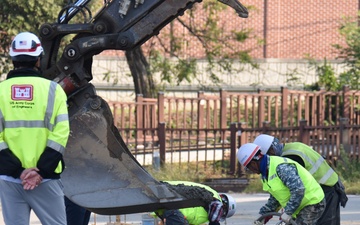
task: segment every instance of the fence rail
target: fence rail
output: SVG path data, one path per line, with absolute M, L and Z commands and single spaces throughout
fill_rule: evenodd
M 159 93 L 157 99 L 149 98 L 145 98 L 140 95 L 137 96 L 135 102 L 108 102 L 114 114 L 115 125 L 120 128 L 156 128 L 159 123 L 166 123 L 166 127 L 179 128 L 220 128 L 225 129 L 232 122 L 245 122 L 251 127 L 261 127 L 264 121 L 269 121 L 273 127 L 281 127 L 296 126 L 299 120 L 304 119 L 308 121 L 310 126 L 319 126 L 333 124 L 339 124 L 339 117 L 349 118 L 350 124 L 360 124 L 360 91 L 351 90 L 345 85 L 342 91 L 337 92 L 321 91 L 305 91 L 291 90 L 287 88 L 281 88 L 281 92 L 268 92 L 260 89 L 256 92 L 242 93 L 228 92 L 222 89 L 217 93 L 206 94 L 203 92 L 198 92 L 197 98 L 178 98 L 165 96 L 164 93 Z
M 339 150 L 342 145 L 349 154 L 357 157 L 360 151 L 357 145 L 359 141 L 359 113 L 360 105 L 359 100 L 360 92 L 350 90 L 345 86 L 341 92 L 332 92 L 320 91 L 316 92 L 296 91 L 282 88 L 280 92 L 267 92 L 260 90 L 256 93 L 235 93 L 222 90 L 216 95 L 208 95 L 199 91 L 197 98 L 184 98 L 166 97 L 162 92 L 157 99 L 150 99 L 137 96 L 136 101 L 131 103 L 117 102 L 108 102 L 114 114 L 114 121 L 123 138 L 138 161 L 143 165 L 153 164 L 154 154 L 159 153 L 161 163 L 193 163 L 197 170 L 223 168 L 224 174 L 241 176 L 242 172 L 236 160 L 236 152 L 238 147 L 243 144 L 254 140 L 255 136 L 261 133 L 266 133 L 276 136 L 283 142 L 300 141 L 312 146 L 317 151 L 333 164 L 339 156 Z

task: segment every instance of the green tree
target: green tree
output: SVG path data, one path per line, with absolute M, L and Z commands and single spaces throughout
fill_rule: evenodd
M 360 89 L 360 36 L 359 17 L 356 18 L 345 18 L 344 22 L 341 25 L 340 29 L 340 33 L 344 38 L 346 44 L 344 45 L 337 44 L 333 46 L 339 51 L 339 58 L 344 60 L 348 68 L 347 70 L 339 75 L 339 83 L 343 85 L 347 84 L 352 89 Z
M 232 67 L 233 62 L 237 61 L 245 63 L 251 63 L 251 58 L 248 51 L 244 50 L 237 50 L 231 45 L 237 42 L 243 42 L 250 37 L 251 30 L 244 30 L 240 29 L 225 33 L 223 24 L 219 23 L 220 19 L 219 12 L 223 11 L 228 7 L 215 0 L 209 0 L 202 4 L 198 4 L 192 9 L 185 12 L 186 21 L 180 17 L 175 20 L 187 29 L 189 34 L 196 37 L 196 43 L 189 43 L 192 45 L 200 45 L 204 49 L 207 66 L 206 70 L 214 84 L 218 84 L 220 80 L 217 74 L 224 71 L 231 72 L 237 70 Z M 143 94 L 144 97 L 155 97 L 157 89 L 152 75 L 158 71 L 161 75 L 161 82 L 179 84 L 183 81 L 191 82 L 195 78 L 199 72 L 197 68 L 197 60 L 194 58 L 181 57 L 183 37 L 178 36 L 174 33 L 169 33 L 168 36 L 163 35 L 161 39 L 157 36 L 153 38 L 159 40 L 160 45 L 165 42 L 170 42 L 171 48 L 148 48 L 148 52 L 145 55 L 141 47 L 127 51 L 125 55 L 127 59 L 133 77 L 136 94 Z M 20 31 L 30 31 L 38 34 L 39 29 L 42 24 L 55 22 L 62 8 L 73 1 L 64 1 L 46 0 L 42 1 L 28 0 L 1 0 L 1 7 L 0 17 L 1 19 L 0 30 L 3 37 L 1 40 L 1 56 L 6 56 L 11 38 Z M 2 60 L 2 75 L 8 70 L 9 62 Z M 198 10 L 204 11 L 206 15 L 200 20 L 196 15 Z M 71 23 L 75 23 L 81 19 L 71 20 Z M 89 5 L 90 12 L 96 12 Z M 94 7 L 100 2 L 93 1 Z
M 319 78 L 319 79 L 316 83 L 312 85 L 307 87 L 308 89 L 315 90 L 319 90 L 323 88 L 327 91 L 336 91 L 340 90 L 342 86 L 341 85 L 338 81 L 338 79 L 336 75 L 333 67 L 329 64 L 328 63 L 326 59 L 325 58 L 323 64 L 320 64 L 315 61 L 316 60 L 310 59 L 309 58 L 309 62 L 310 66 L 314 68 L 316 74 Z
M 337 50 L 338 54 L 337 59 L 342 59 L 346 66 L 345 71 L 339 74 L 336 74 L 334 68 L 328 64 L 326 58 L 323 63 L 316 63 L 314 60 L 310 59 L 309 64 L 315 68 L 316 73 L 319 78 L 319 81 L 313 85 L 312 84 L 309 88 L 314 90 L 315 89 L 323 88 L 330 91 L 339 91 L 344 85 L 348 85 L 351 89 L 356 90 L 360 88 L 360 28 L 358 18 L 346 17 L 340 25 L 339 32 L 344 40 L 344 44 L 334 44 L 333 47 Z
M 151 73 L 160 73 L 162 82 L 178 85 L 184 81 L 191 83 L 192 80 L 196 79 L 199 72 L 197 67 L 198 59 L 182 56 L 185 55 L 183 46 L 184 38 L 181 34 L 174 32 L 171 28 L 175 23 L 182 26 L 195 41 L 187 41 L 188 49 L 200 47 L 204 54 L 204 58 L 206 62 L 206 66 L 205 70 L 213 84 L 219 85 L 221 81 L 217 74 L 227 72 L 239 73 L 243 68 L 234 68 L 234 62 L 249 63 L 254 67 L 258 66 L 252 60 L 249 49 L 234 48 L 234 45 L 244 42 L 252 36 L 252 29 L 244 29 L 240 28 L 236 30 L 226 31 L 226 22 L 221 18 L 225 13 L 229 13 L 231 9 L 215 0 L 209 0 L 188 10 L 183 17 L 179 17 L 171 23 L 167 33 L 163 33 L 160 37 L 155 37 L 162 47 L 149 48 L 148 51 Z M 199 19 L 202 12 L 205 16 Z M 231 11 L 235 16 L 235 11 Z M 238 18 L 240 22 L 241 18 Z
M 0 53 L 1 61 L 0 65 L 1 71 L 1 75 L 5 74 L 9 70 L 10 62 L 7 56 L 7 54 L 11 40 L 17 33 L 24 31 L 29 31 L 38 34 L 38 30 L 41 25 L 45 21 L 55 21 L 56 17 L 60 10 L 62 5 L 64 5 L 64 1 L 46 0 L 47 1 L 27 0 L 0 0 Z

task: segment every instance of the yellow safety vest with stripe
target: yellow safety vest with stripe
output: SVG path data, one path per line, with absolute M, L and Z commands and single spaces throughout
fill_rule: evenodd
M 10 149 L 15 156 L 20 160 L 24 168 L 36 167 L 39 157 L 44 152 L 45 147 L 49 147 L 63 154 L 67 143 L 70 130 L 68 114 L 66 102 L 67 97 L 60 85 L 55 82 L 39 77 L 16 77 L 0 82 L 0 151 L 6 149 Z M 60 162 L 54 172 L 61 173 L 63 169 Z
M 184 216 L 190 225 L 198 225 L 203 224 L 208 222 L 208 212 L 203 208 L 205 207 L 198 206 L 200 207 L 195 207 L 183 208 L 179 209 L 179 210 Z M 221 201 L 221 198 L 219 194 L 213 189 L 208 186 L 201 184 L 193 182 L 185 181 L 165 181 L 168 183 L 174 185 L 183 184 L 187 186 L 196 186 L 201 187 L 213 193 L 213 197 Z M 159 214 L 162 215 L 163 211 Z
M 282 157 L 274 156 L 270 156 L 270 159 L 268 175 L 268 180 L 262 180 L 263 184 L 263 190 L 269 192 L 280 204 L 284 209 L 290 198 L 290 192 L 289 188 L 285 186 L 278 176 L 276 170 L 277 166 L 281 164 L 286 163 L 294 164 L 296 167 L 301 180 L 305 188 L 304 196 L 299 206 L 293 214 L 292 216 L 295 217 L 299 212 L 303 208 L 308 205 L 312 205 L 321 202 L 324 197 L 324 193 L 321 187 L 306 169 L 296 162 L 290 159 Z
M 300 156 L 303 161 L 305 165 L 304 167 L 310 172 L 317 181 L 320 184 L 328 186 L 334 186 L 338 180 L 338 176 L 335 172 L 329 165 L 323 157 L 309 146 L 299 142 L 294 142 L 292 143 L 286 143 L 284 146 L 282 156 L 293 155 Z

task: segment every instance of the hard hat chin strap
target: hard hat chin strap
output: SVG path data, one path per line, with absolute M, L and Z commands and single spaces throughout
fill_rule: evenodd
M 260 154 L 262 153 L 257 153 L 253 158 L 252 160 L 258 161 L 265 155 Z

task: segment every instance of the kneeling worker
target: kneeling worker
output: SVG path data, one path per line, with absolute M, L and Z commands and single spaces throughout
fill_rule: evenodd
M 201 184 L 193 182 L 183 181 L 164 181 L 172 185 L 177 185 L 194 186 L 203 188 L 207 191 L 212 193 L 214 198 L 207 208 L 201 206 L 177 209 L 158 210 L 154 213 L 164 222 L 166 222 L 166 225 L 198 225 L 206 223 L 209 223 L 209 225 L 219 225 L 221 221 L 225 221 L 225 219 L 230 217 L 234 215 L 236 210 L 236 203 L 233 197 L 225 193 L 219 193 L 214 190 L 208 186 Z

